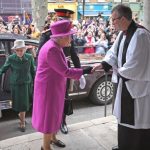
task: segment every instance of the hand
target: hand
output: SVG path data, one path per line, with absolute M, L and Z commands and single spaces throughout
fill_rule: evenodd
M 82 75 L 80 79 L 79 78 L 80 85 L 78 86 L 82 89 L 84 89 L 86 85 L 86 81 L 84 76 Z
M 88 66 L 90 67 L 88 67 L 84 69 L 83 70 L 83 74 L 88 74 L 93 73 L 90 71 L 94 68 L 92 67 Z
M 67 61 L 71 61 L 71 56 L 67 56 L 66 59 Z
M 104 68 L 103 67 L 101 63 L 98 65 L 97 65 L 94 67 L 93 68 L 91 71 L 92 74 L 94 71 Z

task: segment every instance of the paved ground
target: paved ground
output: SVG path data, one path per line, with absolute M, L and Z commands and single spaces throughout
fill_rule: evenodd
M 66 146 L 67 147 L 62 149 L 65 150 L 111 150 L 111 147 L 117 145 L 117 123 L 115 117 L 111 116 L 108 116 L 108 117 L 97 119 L 92 120 L 74 124 L 68 126 L 70 131 L 69 134 L 65 135 L 60 133 L 58 133 L 58 138 L 62 140 L 66 145 Z M 0 149 L 5 150 L 40 150 L 40 149 L 42 142 L 42 134 L 37 132 L 35 133 L 29 134 L 12 138 L 6 140 L 0 141 Z M 58 150 L 63 148 L 59 148 L 55 146 L 53 146 L 53 149 Z
M 12 110 L 6 110 L 4 111 L 3 112 L 3 116 L 4 117 L 0 118 L 0 141 L 3 140 L 14 137 L 21 136 L 27 134 L 29 134 L 34 132 L 36 131 L 32 128 L 31 119 L 31 111 L 27 112 L 26 119 L 27 122 L 26 127 L 27 128 L 26 132 L 20 132 L 19 128 L 18 130 L 19 124 L 19 120 L 17 114 Z M 98 106 L 91 104 L 88 100 L 84 99 L 86 100 L 80 99 L 82 100 L 75 100 L 73 104 L 74 106 L 74 111 L 73 115 L 67 116 L 66 120 L 68 125 L 75 124 L 81 122 L 104 117 L 104 106 Z M 110 105 L 107 105 L 107 116 L 112 115 L 112 104 L 108 104 Z

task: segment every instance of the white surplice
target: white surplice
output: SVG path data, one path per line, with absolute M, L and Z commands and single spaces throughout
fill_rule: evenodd
M 129 44 L 126 55 L 126 62 L 125 62 L 122 67 L 122 55 L 123 47 L 126 36 L 127 35 L 124 35 L 121 41 L 119 49 L 118 58 L 116 57 L 119 38 L 121 33 L 120 32 L 118 36 L 111 49 L 110 49 L 105 57 L 104 61 L 105 61 L 113 67 L 113 71 L 112 82 L 117 82 L 117 72 L 122 76 L 128 79 L 129 79 L 126 83 L 127 88 L 129 92 L 133 99 L 135 99 L 134 104 L 134 110 L 135 126 L 131 125 L 125 124 L 120 123 L 121 115 L 121 101 L 122 83 L 122 79 L 120 78 L 119 80 L 117 92 L 115 101 L 114 110 L 113 114 L 117 117 L 118 121 L 120 124 L 131 128 L 140 129 L 146 129 L 150 128 L 150 33 L 146 30 L 141 28 L 137 28 Z

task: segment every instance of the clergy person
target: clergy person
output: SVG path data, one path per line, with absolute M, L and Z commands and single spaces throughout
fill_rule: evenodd
M 112 11 L 112 23 L 116 31 L 120 31 L 116 40 L 113 45 L 104 58 L 103 62 L 93 68 L 92 72 L 96 71 L 95 70 L 103 68 L 105 71 L 109 71 L 111 67 L 113 70 L 112 82 L 117 82 L 118 86 L 116 96 L 113 115 L 114 114 L 118 121 L 118 146 L 112 148 L 112 150 L 150 150 L 150 141 L 149 143 L 150 135 L 150 45 L 150 32 L 146 29 L 144 27 L 140 26 L 133 21 L 132 16 L 132 12 L 130 8 L 121 4 L 114 7 Z

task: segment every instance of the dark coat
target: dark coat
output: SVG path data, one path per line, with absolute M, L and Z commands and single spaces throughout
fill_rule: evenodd
M 47 31 L 41 34 L 38 48 L 37 57 L 38 55 L 40 50 L 43 45 L 50 39 L 50 35 L 52 35 L 51 30 L 47 30 Z

